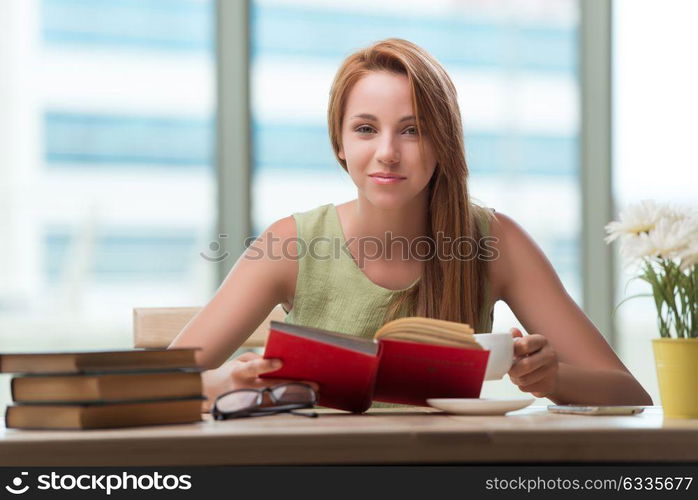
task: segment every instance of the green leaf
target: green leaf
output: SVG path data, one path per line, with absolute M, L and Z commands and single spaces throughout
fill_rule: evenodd
M 612 317 L 614 317 L 619 307 L 628 300 L 639 297 L 651 297 L 654 295 L 650 293 L 642 293 L 640 294 L 636 294 L 625 298 L 619 303 L 615 307 L 612 312 Z

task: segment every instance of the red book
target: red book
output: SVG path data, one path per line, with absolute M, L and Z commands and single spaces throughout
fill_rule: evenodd
M 272 321 L 263 358 L 280 358 L 284 365 L 278 370 L 260 375 L 260 377 L 311 381 L 319 384 L 319 405 L 358 413 L 367 411 L 373 400 L 427 406 L 426 398 L 478 398 L 482 387 L 489 351 L 479 348 L 465 348 L 461 346 L 443 345 L 385 338 L 367 339 L 320 329 Z

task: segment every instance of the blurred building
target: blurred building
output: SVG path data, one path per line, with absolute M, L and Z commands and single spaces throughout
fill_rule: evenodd
M 213 266 L 198 254 L 206 250 L 215 230 L 215 88 L 214 3 L 209 0 L 84 1 L 78 0 L 11 0 L 0 4 L 0 64 L 3 74 L 0 85 L 0 169 L 2 173 L 0 219 L 4 241 L 0 248 L 0 342 L 15 347 L 43 344 L 45 348 L 61 345 L 109 345 L 126 343 L 132 306 L 204 303 L 215 286 Z

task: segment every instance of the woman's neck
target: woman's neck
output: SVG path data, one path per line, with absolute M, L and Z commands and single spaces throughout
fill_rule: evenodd
M 359 237 L 373 237 L 383 241 L 388 237 L 387 232 L 394 238 L 404 238 L 410 242 L 416 238 L 424 236 L 427 232 L 428 214 L 426 191 L 408 203 L 396 209 L 388 210 L 377 207 L 361 196 L 349 203 L 350 223 L 352 227 L 348 230 L 353 235 Z

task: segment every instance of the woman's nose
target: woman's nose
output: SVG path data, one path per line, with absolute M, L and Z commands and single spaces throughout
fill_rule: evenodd
M 399 162 L 400 158 L 400 153 L 398 148 L 395 143 L 394 139 L 390 137 L 387 137 L 381 142 L 377 157 L 383 163 L 387 164 L 391 164 Z

